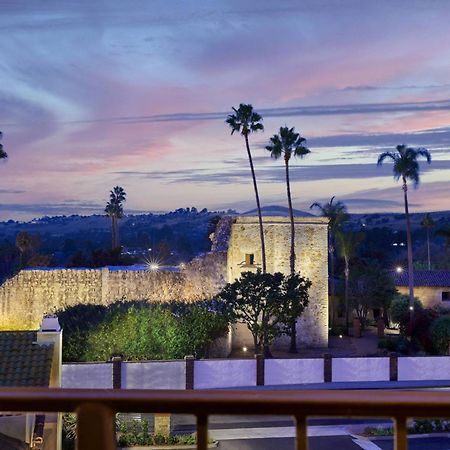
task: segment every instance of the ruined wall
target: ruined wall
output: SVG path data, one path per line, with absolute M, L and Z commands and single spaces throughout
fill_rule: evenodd
M 310 279 L 312 283 L 309 293 L 309 305 L 297 324 L 298 338 L 298 343 L 320 347 L 328 345 L 328 264 L 327 233 L 328 220 L 320 217 L 295 217 L 295 228 L 296 268 L 302 275 Z M 240 276 L 241 271 L 256 270 L 261 267 L 261 250 L 258 217 L 237 217 L 233 223 L 228 251 L 227 268 L 228 280 L 233 281 Z M 290 222 L 288 217 L 263 217 L 266 252 L 267 271 L 289 274 L 290 242 Z M 236 346 L 244 345 L 251 347 L 253 343 L 250 336 L 243 327 L 239 327 L 239 332 L 236 338 Z M 255 262 L 254 268 L 245 265 L 245 254 L 254 254 Z M 276 345 L 286 347 L 289 338 L 282 338 L 277 341 Z
M 44 314 L 49 314 L 67 306 L 79 304 L 108 304 L 118 300 L 147 300 L 151 302 L 170 301 L 184 301 L 188 302 L 210 298 L 216 294 L 226 282 L 226 254 L 222 252 L 206 254 L 205 256 L 192 260 L 181 272 L 136 270 L 90 269 L 66 269 L 24 270 L 0 286 L 0 330 L 16 330 L 37 329 Z

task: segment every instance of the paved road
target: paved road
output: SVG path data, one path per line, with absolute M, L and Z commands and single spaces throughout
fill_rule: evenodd
M 370 441 L 358 441 L 350 436 L 328 436 L 326 437 L 315 437 L 309 439 L 309 450 L 316 450 L 393 450 L 394 446 L 392 440 L 384 440 L 372 442 Z M 294 450 L 294 439 L 290 438 L 267 438 L 265 439 L 255 439 L 233 440 L 221 441 L 219 445 L 219 450 Z M 409 450 L 450 450 L 450 438 L 431 438 L 409 439 Z
M 290 438 L 282 438 L 278 439 L 274 438 L 266 438 L 264 439 L 228 440 L 226 441 L 221 441 L 219 445 L 219 450 L 294 450 L 294 439 Z M 309 439 L 309 450 L 361 450 L 361 447 L 355 444 L 350 436 L 335 436 L 331 437 L 317 437 Z
M 408 440 L 408 444 L 409 450 L 450 450 L 450 438 L 438 437 L 432 438 L 414 438 Z M 374 442 L 380 449 L 385 450 L 394 450 L 393 440 L 378 440 Z

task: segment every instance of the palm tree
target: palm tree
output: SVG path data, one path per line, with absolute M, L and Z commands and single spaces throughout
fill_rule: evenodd
M 126 194 L 123 188 L 119 186 L 115 186 L 110 192 L 110 199 L 107 203 L 105 209 L 106 214 L 111 218 L 112 232 L 112 249 L 119 247 L 119 239 L 118 220 L 123 217 L 123 204 L 126 200 Z
M 22 270 L 25 266 L 25 255 L 31 250 L 33 245 L 32 241 L 32 237 L 25 231 L 21 231 L 17 234 L 16 239 L 16 246 L 19 250 L 20 254 L 20 267 Z
M 311 151 L 305 145 L 306 139 L 294 131 L 294 127 L 290 128 L 286 127 L 280 127 L 279 134 L 274 135 L 270 138 L 271 144 L 265 147 L 270 152 L 272 158 L 277 159 L 283 155 L 285 166 L 285 172 L 288 204 L 289 210 L 291 228 L 290 245 L 290 271 L 291 275 L 295 275 L 295 232 L 294 217 L 291 194 L 289 172 L 289 162 L 292 156 L 302 158 Z M 291 325 L 290 344 L 290 353 L 297 353 L 296 338 L 296 320 L 294 319 Z
M 232 107 L 234 113 L 227 116 L 226 122 L 231 129 L 231 135 L 238 131 L 244 138 L 250 166 L 258 211 L 262 257 L 262 272 L 266 274 L 266 260 L 264 234 L 262 216 L 260 203 L 254 168 L 252 157 L 249 145 L 249 141 L 248 137 L 250 133 L 264 130 L 263 124 L 261 123 L 262 118 L 258 113 L 253 110 L 253 106 L 250 104 L 242 104 L 241 102 L 238 109 Z
M 344 297 L 345 301 L 345 321 L 347 333 L 348 335 L 349 325 L 349 288 L 350 266 L 350 262 L 356 255 L 358 247 L 365 236 L 361 233 L 357 233 L 349 232 L 345 233 L 341 230 L 339 230 L 336 235 L 339 252 L 344 260 L 345 268 L 344 267 L 345 285 Z
M 334 195 L 328 203 L 321 204 L 316 202 L 311 205 L 310 209 L 318 208 L 322 216 L 329 219 L 328 226 L 328 247 L 330 267 L 330 295 L 331 299 L 334 299 L 335 293 L 335 279 L 334 281 L 336 244 L 335 239 L 336 234 L 344 222 L 350 218 L 344 203 L 340 201 L 334 202 L 335 197 Z M 331 323 L 334 324 L 334 309 L 332 306 L 331 311 Z
M 0 142 L 0 160 L 2 159 L 6 159 L 8 156 L 6 152 L 4 151 L 3 146 Z M 0 132 L 0 141 L 2 137 L 2 132 Z
M 450 248 L 450 229 L 448 226 L 447 228 L 443 228 L 437 231 L 437 234 L 445 238 L 445 245 L 447 252 Z
M 427 248 L 428 266 L 428 270 L 431 270 L 430 245 L 430 237 L 429 235 L 430 229 L 434 227 L 435 223 L 435 221 L 434 221 L 429 213 L 427 213 L 420 223 L 426 230 L 427 236 Z
M 265 147 L 270 152 L 272 158 L 277 159 L 283 155 L 285 166 L 285 172 L 288 202 L 291 227 L 290 256 L 290 270 L 291 274 L 295 274 L 295 233 L 294 218 L 290 186 L 289 171 L 289 162 L 292 156 L 302 158 L 311 151 L 305 146 L 306 140 L 300 134 L 295 132 L 294 128 L 280 127 L 279 134 L 276 134 L 270 138 L 271 144 Z
M 420 178 L 419 175 L 420 170 L 418 160 L 419 156 L 425 158 L 428 163 L 431 163 L 431 154 L 426 148 L 414 148 L 403 145 L 397 145 L 395 152 L 384 152 L 378 156 L 377 166 L 381 166 L 385 159 L 389 159 L 393 161 L 393 170 L 394 178 L 397 182 L 401 177 L 402 183 L 402 187 L 404 194 L 404 201 L 406 221 L 407 242 L 408 264 L 409 301 L 410 317 L 412 321 L 414 304 L 414 285 L 413 260 L 411 230 L 407 193 L 408 189 L 407 180 L 412 181 L 415 188 L 419 185 Z

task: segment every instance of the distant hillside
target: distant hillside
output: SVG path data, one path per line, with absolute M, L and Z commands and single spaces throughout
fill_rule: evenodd
M 272 205 L 268 206 L 261 207 L 262 215 L 267 216 L 289 216 L 289 210 L 287 207 L 276 205 Z M 295 209 L 293 210 L 295 216 L 312 216 L 312 214 L 310 213 Z M 252 209 L 239 215 L 243 216 L 252 216 L 257 215 L 257 209 Z

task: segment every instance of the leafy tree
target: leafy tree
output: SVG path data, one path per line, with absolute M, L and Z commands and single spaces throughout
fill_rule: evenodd
M 290 326 L 294 314 L 301 313 L 306 306 L 307 301 L 305 292 L 309 286 L 309 282 L 296 275 L 292 276 L 286 280 L 283 274 L 279 273 L 272 274 L 268 273 L 264 274 L 259 270 L 255 272 L 242 272 L 241 278 L 227 284 L 219 294 L 218 299 L 223 302 L 231 322 L 245 323 L 252 335 L 256 355 L 263 349 L 266 356 L 270 356 L 269 347 L 273 340 L 286 331 L 286 326 Z
M 123 188 L 119 186 L 115 186 L 110 192 L 110 199 L 107 203 L 105 209 L 105 213 L 111 218 L 112 234 L 112 249 L 119 247 L 119 237 L 118 220 L 123 217 L 123 204 L 126 200 L 126 194 Z
M 281 294 L 282 304 L 284 309 L 283 313 L 287 321 L 287 325 L 285 328 L 285 333 L 290 336 L 290 353 L 297 353 L 296 336 L 296 324 L 298 319 L 303 313 L 309 302 L 309 296 L 308 291 L 312 284 L 310 280 L 302 277 L 299 273 L 294 273 L 285 277 L 281 285 Z
M 0 160 L 2 159 L 6 159 L 8 156 L 6 152 L 5 153 L 4 148 L 2 144 L 0 142 Z M 2 137 L 2 132 L 0 132 L 0 141 Z
M 402 187 L 404 194 L 404 202 L 406 221 L 407 243 L 408 265 L 409 299 L 411 321 L 412 320 L 414 308 L 414 284 L 413 261 L 413 256 L 410 219 L 407 193 L 408 189 L 407 180 L 412 181 L 415 188 L 419 185 L 420 177 L 420 170 L 418 160 L 421 157 L 425 158 L 428 163 L 431 163 L 431 154 L 426 148 L 414 148 L 403 145 L 397 145 L 395 152 L 384 152 L 379 155 L 377 163 L 379 167 L 387 159 L 393 161 L 393 172 L 395 180 L 402 179 Z
M 254 111 L 252 104 L 242 104 L 241 102 L 238 109 L 232 107 L 234 113 L 227 116 L 226 122 L 231 129 L 231 135 L 238 131 L 244 138 L 248 157 L 251 171 L 258 212 L 261 245 L 262 257 L 262 272 L 266 274 L 266 261 L 265 244 L 263 226 L 261 207 L 252 156 L 250 149 L 248 136 L 251 133 L 264 130 L 264 128 L 261 115 Z
M 383 316 L 386 322 L 388 318 L 388 311 L 392 301 L 397 298 L 398 294 L 391 275 L 373 260 L 362 262 L 354 270 L 353 276 L 351 277 L 349 294 L 352 305 L 357 317 L 361 320 L 363 327 L 366 322 L 368 311 L 371 309 L 381 309 L 383 312 Z
M 345 233 L 341 231 L 339 231 L 336 236 L 338 245 L 338 249 L 344 261 L 345 266 L 344 270 L 345 284 L 345 291 L 344 295 L 345 299 L 345 319 L 347 334 L 349 327 L 349 289 L 350 267 L 350 263 L 352 259 L 356 256 L 358 247 L 365 236 L 361 233 L 357 233 L 349 232 Z
M 431 325 L 430 330 L 430 336 L 433 344 L 435 348 L 438 353 L 443 355 L 447 355 L 449 350 L 450 334 L 450 316 L 442 316 L 434 321 Z
M 430 229 L 434 227 L 435 226 L 435 222 L 434 221 L 429 213 L 427 213 L 420 223 L 422 227 L 426 228 L 427 240 L 427 252 L 428 266 L 428 270 L 431 270 L 430 246 Z
M 343 223 L 349 219 L 349 215 L 346 207 L 344 203 L 340 201 L 334 202 L 335 196 L 333 196 L 328 203 L 322 204 L 316 202 L 311 205 L 310 209 L 318 208 L 322 216 L 329 219 L 328 228 L 328 246 L 330 269 L 330 295 L 333 300 L 335 296 L 335 266 L 336 244 L 336 234 L 341 228 Z M 331 317 L 331 323 L 334 323 L 334 317 Z M 334 314 L 334 308 L 332 308 L 332 314 Z
M 408 329 L 408 324 L 410 323 L 409 304 L 409 296 L 399 294 L 392 302 L 390 306 L 390 315 L 392 322 L 399 325 L 400 333 L 406 336 Z M 422 311 L 423 309 L 422 303 L 418 299 L 414 298 L 414 311 Z

